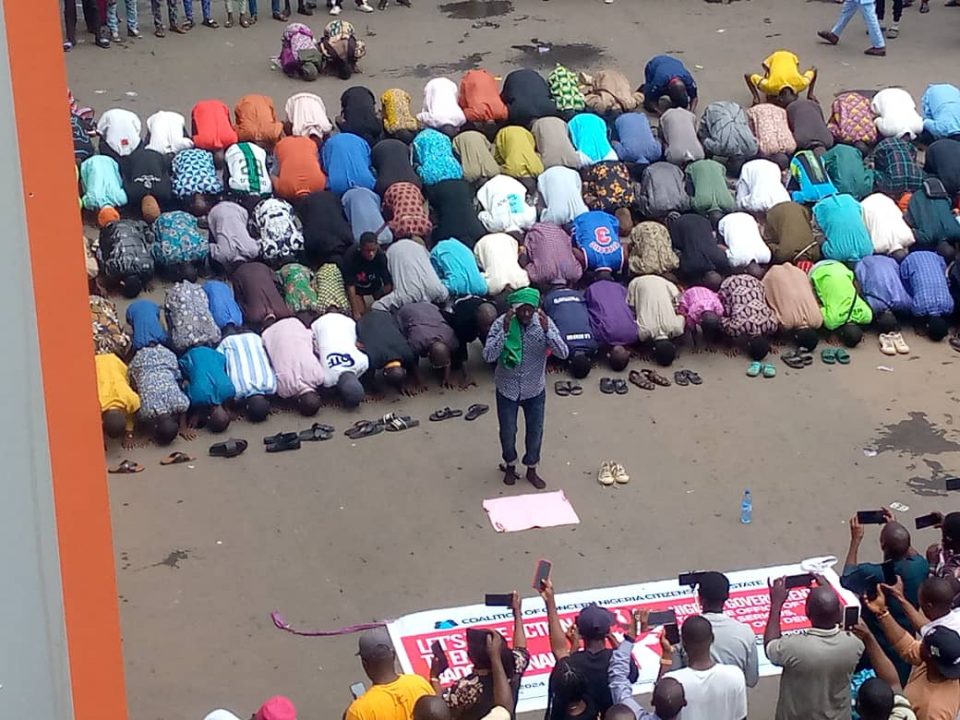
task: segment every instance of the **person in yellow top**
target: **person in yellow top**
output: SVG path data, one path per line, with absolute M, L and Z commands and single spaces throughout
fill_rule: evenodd
M 412 720 L 414 705 L 421 697 L 434 694 L 434 689 L 423 677 L 413 674 L 409 675 L 396 673 L 396 655 L 386 628 L 378 628 L 364 633 L 359 640 L 359 654 L 364 671 L 373 683 L 369 690 L 354 700 L 345 712 L 344 720 Z
M 534 178 L 540 175 L 544 169 L 541 158 L 536 151 L 535 140 L 532 134 L 527 129 L 517 126 L 507 126 L 500 130 L 495 137 L 494 148 L 494 158 L 500 164 L 502 173 L 518 179 L 525 178 Z
M 106 437 L 113 438 L 123 437 L 124 448 L 132 445 L 135 416 L 140 407 L 140 398 L 129 384 L 127 365 L 114 353 L 103 353 L 95 356 L 95 362 L 99 400 L 101 409 L 103 431 Z
M 794 100 L 798 94 L 807 89 L 807 98 L 816 101 L 813 91 L 817 76 L 817 69 L 813 67 L 804 72 L 800 73 L 798 56 L 789 50 L 776 50 L 763 61 L 764 75 L 756 74 L 745 74 L 745 80 L 756 105 L 763 101 L 759 93 L 764 93 L 767 102 L 772 102 L 785 106 Z

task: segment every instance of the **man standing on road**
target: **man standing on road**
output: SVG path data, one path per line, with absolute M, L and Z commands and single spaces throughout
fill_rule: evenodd
M 525 454 L 522 461 L 527 468 L 526 479 L 537 489 L 545 489 L 546 483 L 537 473 L 536 468 L 540 460 L 545 408 L 545 371 L 547 355 L 550 350 L 557 359 L 567 359 L 569 351 L 556 326 L 540 308 L 540 291 L 528 287 L 512 292 L 507 298 L 509 308 L 505 314 L 493 322 L 482 354 L 485 362 L 496 363 L 495 378 L 497 408 L 505 485 L 514 485 L 519 477 L 515 465 L 517 459 L 516 440 L 518 413 L 523 408 L 526 428 L 525 437 Z
M 863 54 L 874 56 L 886 56 L 884 37 L 876 11 L 876 0 L 843 0 L 840 15 L 835 26 L 829 31 L 818 31 L 818 36 L 831 45 L 837 45 L 846 26 L 858 11 L 862 14 L 872 45 Z

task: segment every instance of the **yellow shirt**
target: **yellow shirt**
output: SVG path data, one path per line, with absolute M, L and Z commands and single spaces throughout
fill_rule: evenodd
M 501 171 L 505 174 L 515 178 L 524 177 L 535 177 L 541 174 L 544 170 L 542 162 L 535 148 L 535 140 L 532 134 L 524 128 L 517 126 L 508 126 L 498 132 L 495 139 L 495 159 L 501 166 Z
M 345 720 L 411 720 L 414 706 L 421 696 L 434 694 L 432 686 L 423 678 L 418 675 L 400 675 L 394 682 L 387 684 L 375 684 L 368 691 L 349 706 L 345 714 Z
M 113 409 L 123 410 L 130 417 L 140 409 L 140 401 L 139 397 L 130 386 L 127 375 L 127 366 L 114 353 L 96 354 L 95 359 L 99 400 L 102 412 Z
M 778 50 L 764 60 L 763 64 L 767 71 L 766 76 L 758 85 L 759 89 L 769 95 L 777 95 L 784 87 L 791 87 L 795 92 L 800 93 L 808 87 L 813 77 L 812 71 L 800 74 L 799 69 L 799 58 L 792 52 L 785 50 Z

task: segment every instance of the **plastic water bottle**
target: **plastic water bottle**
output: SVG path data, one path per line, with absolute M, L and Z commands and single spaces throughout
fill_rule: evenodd
M 740 520 L 742 524 L 750 524 L 752 521 L 752 498 L 750 490 L 746 488 L 741 504 L 741 513 Z

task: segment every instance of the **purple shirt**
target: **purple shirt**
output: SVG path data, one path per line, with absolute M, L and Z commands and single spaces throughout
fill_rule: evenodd
M 635 317 L 627 303 L 627 290 L 623 285 L 609 280 L 600 280 L 590 285 L 585 294 L 594 338 L 602 345 L 625 345 L 638 342 L 638 330 Z
M 912 301 L 900 278 L 900 269 L 896 260 L 887 255 L 869 255 L 858 262 L 854 269 L 855 276 L 861 289 L 861 294 L 876 314 L 889 310 L 897 312 L 910 310 Z

